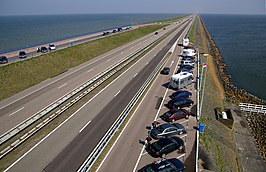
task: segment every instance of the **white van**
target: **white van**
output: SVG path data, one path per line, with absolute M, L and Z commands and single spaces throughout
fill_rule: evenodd
M 170 81 L 170 86 L 175 89 L 179 89 L 183 88 L 188 85 L 190 85 L 193 81 L 193 74 L 188 72 L 180 72 L 182 73 L 175 74 L 171 76 Z

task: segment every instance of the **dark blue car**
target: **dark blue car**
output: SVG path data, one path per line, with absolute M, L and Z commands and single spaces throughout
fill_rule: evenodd
M 167 172 L 165 171 L 183 172 L 185 169 L 185 167 L 183 163 L 179 160 L 175 158 L 170 158 L 172 159 L 168 159 L 161 161 L 159 161 L 148 165 L 137 171 L 140 172 Z
M 180 90 L 174 93 L 170 96 L 172 99 L 183 98 L 188 98 L 192 96 L 192 93 L 188 91 L 184 90 Z

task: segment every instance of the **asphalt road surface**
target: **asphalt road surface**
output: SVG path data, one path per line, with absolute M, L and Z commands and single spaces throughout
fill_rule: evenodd
M 49 79 L 37 85 L 30 88 L 11 97 L 0 102 L 0 136 L 23 121 L 36 113 L 80 85 L 89 80 L 94 76 L 99 73 L 103 71 L 107 68 L 111 66 L 115 63 L 129 55 L 141 47 L 150 43 L 162 36 L 169 30 L 177 26 L 175 25 L 171 25 L 164 31 L 160 30 L 158 35 L 155 36 L 154 33 L 148 35 L 102 55 L 90 61 L 68 71 L 62 74 Z
M 110 171 L 136 171 L 140 169 L 146 165 L 158 160 L 162 160 L 159 158 L 152 158 L 145 150 L 143 145 L 138 143 L 139 139 L 144 141 L 147 136 L 147 131 L 146 126 L 151 126 L 151 123 L 155 120 L 161 123 L 165 123 L 158 117 L 168 110 L 168 108 L 164 106 L 170 99 L 169 96 L 175 91 L 168 88 L 169 78 L 173 73 L 175 73 L 179 63 L 179 55 L 181 51 L 181 47 L 176 47 L 175 51 L 165 65 L 166 66 L 171 67 L 171 73 L 167 76 L 163 75 L 159 75 L 154 82 L 147 93 L 139 106 L 136 110 L 124 129 L 121 133 L 113 146 L 101 164 L 97 171 L 103 172 Z M 177 158 L 184 162 L 187 169 L 187 171 L 195 171 L 195 134 L 196 130 L 192 127 L 196 126 L 196 116 L 191 116 L 188 120 L 184 119 L 176 121 L 185 126 L 188 132 L 184 135 L 179 136 L 185 141 L 186 149 L 185 153 L 177 153 L 176 151 L 170 154 L 166 155 L 166 158 Z M 196 82 L 187 88 L 187 89 L 192 92 L 192 99 L 196 102 Z M 158 103 L 160 96 L 164 99 L 162 105 L 158 110 L 156 107 Z M 196 103 L 191 109 L 190 109 L 193 114 L 196 114 Z
M 174 36 L 177 38 L 180 29 L 178 29 L 158 45 L 151 51 L 125 72 L 120 77 L 110 84 L 81 108 L 71 115 L 68 119 L 25 154 L 17 161 L 8 168 L 9 171 L 74 171 L 79 168 L 79 167 L 100 139 L 116 118 L 131 99 L 135 93 L 149 75 L 149 74 L 158 63 L 163 55 L 170 46 L 168 43 Z M 133 45 L 132 45 L 124 49 L 130 50 Z M 150 37 L 156 37 L 153 33 Z M 118 55 L 122 53 L 122 52 L 115 54 Z

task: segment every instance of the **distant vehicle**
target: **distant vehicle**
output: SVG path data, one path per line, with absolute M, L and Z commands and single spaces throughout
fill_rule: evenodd
M 112 33 L 116 33 L 118 31 L 115 29 L 113 29 Z
M 168 75 L 170 71 L 170 68 L 168 67 L 164 67 L 161 72 L 161 74 L 163 74 Z
M 168 137 L 173 135 L 180 134 L 178 135 L 186 133 L 186 130 L 184 126 L 178 123 L 171 123 L 173 124 L 167 123 L 163 123 L 165 124 L 162 124 L 154 128 L 150 131 L 149 130 L 149 135 L 154 139 L 159 139 L 163 137 Z
M 183 43 L 182 43 L 184 47 L 188 46 L 189 44 L 189 38 L 183 38 Z
M 0 64 L 3 64 L 8 63 L 8 58 L 5 56 L 0 56 Z
M 40 48 L 39 46 L 37 49 L 37 53 L 40 52 L 44 53 L 49 51 L 48 50 L 47 48 L 43 46 L 43 47 Z
M 155 35 L 158 35 L 158 32 L 155 32 Z
M 179 90 L 173 93 L 171 93 L 173 94 L 169 97 L 173 99 L 180 98 L 188 98 L 192 96 L 192 93 L 186 90 Z
M 169 122 L 173 122 L 178 120 L 181 119 L 185 118 L 188 119 L 190 115 L 190 112 L 184 109 L 172 109 L 166 112 L 162 115 L 159 117 L 164 121 Z
M 139 170 L 137 171 L 140 172 L 183 172 L 185 169 L 185 167 L 183 163 L 179 160 L 175 158 L 170 158 L 172 159 L 168 159 L 157 162 L 155 162 L 151 164 L 146 165 L 146 166 Z
M 25 51 L 20 51 L 19 54 L 19 58 L 23 59 L 21 58 L 27 58 L 27 55 Z
M 102 36 L 105 36 L 111 33 L 107 31 L 108 32 L 104 32 L 103 31 Z
M 165 157 L 165 155 L 170 153 L 176 150 L 183 150 L 184 152 L 185 145 L 184 147 L 184 142 L 181 138 L 174 136 L 170 137 L 162 138 L 155 142 L 151 144 L 148 144 L 145 148 L 145 149 L 148 153 L 150 155 L 155 158 L 161 157 Z
M 129 30 L 133 28 L 130 26 L 129 26 L 125 28 L 125 30 Z
M 191 84 L 193 81 L 193 74 L 188 72 L 180 72 L 182 73 L 178 73 L 171 76 L 170 81 L 170 86 L 174 89 L 180 89 L 186 87 L 186 86 Z
M 117 30 L 119 32 L 123 30 L 121 27 L 118 27 Z
M 53 44 L 49 44 L 49 50 L 51 51 L 52 50 L 56 50 L 56 46 Z

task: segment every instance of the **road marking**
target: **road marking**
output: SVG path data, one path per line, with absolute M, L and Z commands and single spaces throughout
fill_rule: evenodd
M 140 161 L 142 154 L 144 150 L 145 146 L 144 145 L 139 156 L 135 165 L 133 172 L 135 172 Z M 162 104 L 163 101 L 162 101 L 160 107 L 157 112 L 156 116 L 155 116 L 154 120 L 156 120 L 159 113 L 161 107 L 163 103 Z M 180 59 L 179 57 L 178 63 L 177 63 L 174 71 L 175 71 L 178 65 Z M 179 37 L 177 40 L 179 40 L 183 34 L 184 32 L 183 30 L 183 32 Z M 165 97 L 167 92 L 169 89 L 167 88 L 166 92 L 163 99 L 164 100 Z M 143 97 L 143 101 L 144 99 L 146 95 Z M 146 94 L 150 91 L 148 90 Z M 156 77 L 155 81 L 157 79 Z M 149 87 L 152 88 L 152 87 L 153 86 Z M 157 77 L 159 76 L 158 74 Z M 139 104 L 140 105 L 142 102 Z
M 178 159 L 186 155 L 185 154 L 185 153 L 181 155 L 177 157 L 176 158 Z
M 105 61 L 109 62 L 111 59 L 111 58 Z
M 101 167 L 102 166 L 104 162 L 107 158 L 118 141 L 123 133 L 127 127 L 131 120 L 134 116 L 136 113 L 136 112 L 144 100 L 150 90 L 154 84 L 156 82 L 152 82 L 151 86 L 149 88 L 145 94 L 141 101 L 138 105 L 137 107 L 128 121 L 113 144 L 104 158 L 101 162 L 96 171 L 97 172 L 98 172 Z M 136 171 L 136 169 L 140 160 L 141 155 L 143 152 L 145 147 L 144 145 L 142 149 L 139 157 L 133 171 Z M 158 74 L 154 80 L 155 81 L 159 76 Z M 148 54 L 144 55 L 141 59 L 145 57 Z M 151 51 L 157 47 L 158 45 L 151 50 Z
M 110 83 L 99 92 L 95 95 L 87 102 L 83 105 L 76 111 L 64 121 L 52 131 L 48 134 L 41 140 L 29 150 L 21 156 L 6 169 L 3 171 L 5 172 L 12 168 L 15 165 L 27 155 L 34 149 L 39 145 L 51 135 L 58 129 L 74 116 L 77 113 L 89 103 L 96 97 L 106 89 L 113 83 L 117 80 L 128 71 L 133 67 L 141 60 L 148 55 L 145 55 L 139 59 L 136 63 L 131 66 L 125 71 Z M 132 115 L 128 122 L 123 130 L 125 129 L 127 125 L 130 121 L 130 119 L 135 115 Z M 155 49 L 157 47 L 154 47 L 151 51 Z M 114 146 L 116 142 L 112 145 Z M 122 131 L 120 134 L 123 133 Z M 111 147 L 110 151 L 112 149 Z
M 94 69 L 91 69 L 86 72 L 90 72 Z
M 119 53 L 122 54 L 124 54 L 124 52 Z
M 142 155 L 142 156 L 148 154 L 148 152 L 144 152 Z
M 59 89 L 67 85 L 67 83 L 64 84 L 58 87 L 58 89 Z
M 90 124 L 91 120 L 89 122 L 84 125 L 86 126 L 84 126 L 80 129 L 79 134 L 81 132 Z
M 139 74 L 137 73 L 132 77 L 134 78 Z
M 149 62 L 148 62 L 144 65 L 146 66 Z
M 115 97 L 119 94 L 121 90 L 120 90 L 113 96 Z
M 170 67 L 173 65 L 174 61 L 172 61 Z
M 19 109 L 9 115 L 10 116 L 11 116 L 20 111 L 25 108 L 23 107 Z

